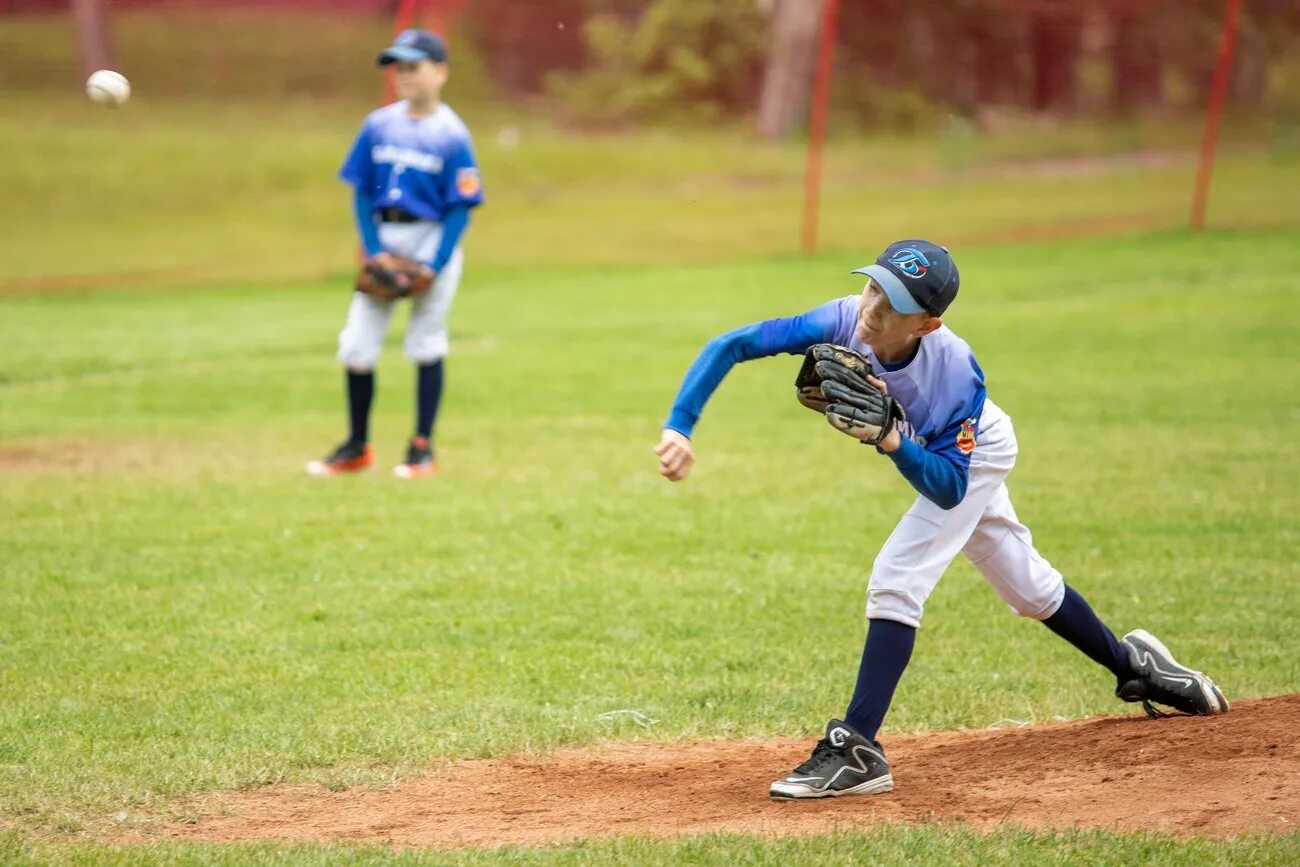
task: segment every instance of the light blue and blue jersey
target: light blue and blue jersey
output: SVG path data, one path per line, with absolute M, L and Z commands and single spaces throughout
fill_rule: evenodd
M 368 254 L 379 253 L 380 247 L 374 226 L 375 212 L 395 207 L 417 218 L 442 223 L 444 240 L 432 265 L 438 271 L 454 249 L 468 221 L 469 210 L 483 202 L 482 185 L 467 126 L 447 104 L 440 104 L 430 116 L 412 119 L 406 101 L 399 101 L 372 112 L 366 119 L 343 164 L 338 176 L 353 186 L 358 227 Z
M 904 444 L 890 456 L 902 474 L 923 495 L 944 508 L 953 508 L 965 495 L 971 453 L 975 446 L 986 397 L 983 374 L 969 345 L 945 325 L 921 339 L 914 357 L 902 365 L 884 365 L 856 335 L 858 295 L 839 298 L 797 316 L 767 320 L 739 328 L 710 341 L 688 371 L 665 427 L 690 437 L 706 402 L 735 363 L 785 353 L 801 355 L 815 343 L 832 343 L 850 347 L 870 358 L 877 377 L 884 381 L 907 415 L 907 423 L 900 428 Z

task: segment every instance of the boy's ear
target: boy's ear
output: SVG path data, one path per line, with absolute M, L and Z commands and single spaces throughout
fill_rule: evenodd
M 942 320 L 937 317 L 930 316 L 920 325 L 915 333 L 917 337 L 922 337 L 931 333 L 943 325 Z

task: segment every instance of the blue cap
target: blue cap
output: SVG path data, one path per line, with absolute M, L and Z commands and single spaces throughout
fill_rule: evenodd
M 901 313 L 927 313 L 933 316 L 941 316 L 956 297 L 959 286 L 958 270 L 947 248 L 924 240 L 903 240 L 890 245 L 877 259 L 875 264 L 864 267 L 851 272 L 871 277 L 881 286 L 894 309 Z
M 436 63 L 446 63 L 448 58 L 448 51 L 446 43 L 441 37 L 427 30 L 413 28 L 402 31 L 395 39 L 393 44 L 378 55 L 377 64 L 383 66 L 398 62 L 417 62 L 421 60 L 429 60 Z

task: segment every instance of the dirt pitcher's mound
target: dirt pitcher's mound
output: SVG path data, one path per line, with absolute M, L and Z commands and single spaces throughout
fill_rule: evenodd
M 633 834 L 667 835 L 719 831 L 804 834 L 867 826 L 884 821 L 964 821 L 982 829 L 1005 823 L 1033 827 L 1092 827 L 1217 834 L 1253 831 L 1291 832 L 1300 829 L 1300 694 L 1238 703 L 1226 717 L 1148 719 L 1138 714 L 1029 728 L 890 737 L 887 746 L 897 788 L 890 794 L 807 802 L 774 802 L 767 797 L 767 786 L 807 756 L 810 740 L 679 743 L 625 743 L 559 751 L 546 758 L 461 761 L 444 771 L 385 790 L 326 791 L 317 786 L 289 785 L 203 799 L 202 817 L 194 824 L 169 826 L 169 835 L 208 840 L 358 840 L 438 847 L 549 843 L 576 837 Z

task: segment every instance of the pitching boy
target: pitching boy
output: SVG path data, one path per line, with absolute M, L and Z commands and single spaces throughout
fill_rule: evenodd
M 891 791 L 894 785 L 877 733 L 911 654 L 925 601 L 954 557 L 964 553 L 1015 613 L 1038 620 L 1116 676 L 1118 698 L 1143 702 L 1150 714 L 1152 700 L 1192 715 L 1226 713 L 1229 702 L 1207 676 L 1178 664 L 1163 643 L 1139 628 L 1118 641 L 1081 596 L 1035 548 L 1029 531 L 1016 515 L 1005 482 L 1019 451 L 1010 417 L 986 397 L 984 378 L 970 347 L 940 321 L 959 290 L 958 270 L 947 249 L 927 241 L 907 240 L 890 245 L 875 263 L 853 272 L 868 278 L 860 295 L 836 299 L 801 315 L 750 324 L 712 340 L 688 370 L 656 450 L 661 474 L 674 482 L 686 478 L 695 459 L 690 437 L 706 402 L 734 364 L 779 353 L 808 354 L 798 382 L 800 402 L 824 414 L 833 426 L 872 445 L 920 494 L 889 537 L 873 564 L 867 591 L 868 632 L 855 689 L 844 720 L 832 720 L 808 760 L 769 787 L 773 798 L 812 798 Z
M 447 316 L 459 284 L 464 260 L 460 245 L 472 208 L 482 203 L 483 192 L 467 126 L 440 97 L 448 75 L 448 49 L 442 38 L 422 29 L 405 30 L 377 57 L 379 67 L 393 66 L 399 100 L 368 115 L 339 173 L 354 189 L 354 212 L 361 241 L 373 264 L 385 253 L 413 260 L 432 269 L 432 289 L 411 297 L 411 311 L 405 339 L 405 354 L 417 367 L 415 431 L 409 442 L 405 461 L 393 469 L 399 477 L 412 478 L 437 472 L 432 440 L 443 384 L 443 360 L 448 352 Z M 353 295 L 345 326 L 339 336 L 338 358 L 345 367 L 350 424 L 349 437 L 323 460 L 310 462 L 306 469 L 315 476 L 367 470 L 375 461 L 368 434 L 369 413 L 375 390 L 375 368 L 395 301 L 357 292 Z

